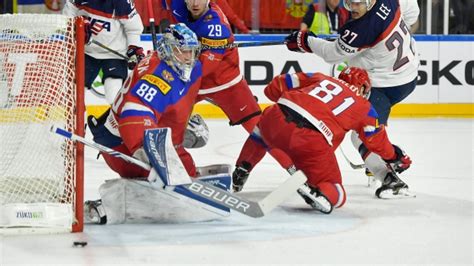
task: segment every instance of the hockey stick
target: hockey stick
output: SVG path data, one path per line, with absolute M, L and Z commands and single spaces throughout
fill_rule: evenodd
M 195 180 L 188 184 L 179 185 L 174 188 L 176 192 L 186 195 L 185 191 L 188 191 L 196 196 L 207 199 L 222 207 L 228 208 L 254 218 L 262 217 L 269 212 L 296 191 L 296 189 L 306 181 L 306 177 L 301 171 L 297 171 L 292 177 L 288 179 L 275 190 L 270 193 L 263 199 L 257 202 L 248 200 L 237 196 L 227 191 L 199 180 Z M 82 137 L 62 129 L 55 126 L 51 126 L 50 131 L 61 136 L 71 140 L 80 142 L 87 146 L 91 147 L 139 166 L 146 170 L 151 170 L 151 166 L 148 164 L 135 158 L 119 152 L 97 143 L 87 140 Z
M 100 42 L 97 41 L 93 39 L 92 38 L 91 43 L 95 44 L 104 49 L 128 61 L 129 59 L 128 57 L 116 51 L 105 45 Z
M 207 45 L 205 44 L 201 44 L 201 48 L 204 49 L 223 49 L 238 48 L 251 47 L 268 46 L 281 45 L 285 44 L 285 43 L 284 39 L 283 41 L 278 41 L 258 42 L 248 42 L 232 43 L 224 45 L 218 46 Z
M 218 46 L 214 46 L 203 44 L 201 45 L 202 49 L 221 49 L 238 48 L 253 47 L 268 46 L 281 45 L 286 44 L 286 40 L 281 40 L 279 41 L 266 41 L 258 42 L 260 41 L 254 42 L 244 42 L 234 43 Z M 329 41 L 333 41 L 337 39 L 337 35 L 319 35 L 318 38 L 324 39 Z
M 147 4 L 149 20 L 151 32 L 152 42 L 153 46 L 153 50 L 156 51 L 157 47 L 157 39 L 155 25 L 154 13 L 153 11 L 152 0 L 147 0 Z
M 350 161 L 347 155 L 346 155 L 341 147 L 339 147 L 339 149 L 341 152 L 345 160 L 348 162 L 352 169 L 363 169 L 365 168 L 365 164 L 355 164 Z

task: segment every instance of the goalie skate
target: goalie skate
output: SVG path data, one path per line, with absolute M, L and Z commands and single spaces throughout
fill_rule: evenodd
M 106 224 L 107 222 L 107 217 L 101 200 L 97 200 L 93 201 L 86 201 L 84 204 L 84 222 L 87 223 L 102 224 Z
M 404 182 L 394 173 L 390 172 L 386 176 L 381 186 L 376 190 L 375 194 L 378 198 L 385 199 L 391 199 L 411 197 L 416 197 L 416 195 L 410 191 L 408 185 Z

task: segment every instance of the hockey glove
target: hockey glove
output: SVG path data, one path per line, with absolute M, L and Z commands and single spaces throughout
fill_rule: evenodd
M 85 43 L 86 45 L 90 43 L 91 39 L 92 32 L 90 20 L 87 17 L 83 16 L 84 29 L 85 35 Z
M 199 114 L 194 114 L 189 120 L 184 136 L 183 146 L 186 148 L 199 148 L 204 146 L 207 144 L 209 137 L 209 129 L 207 125 Z
M 398 147 L 398 146 L 394 145 L 393 146 L 395 150 L 395 158 L 390 160 L 385 160 L 386 163 L 389 164 L 392 169 L 397 173 L 401 173 L 406 170 L 411 166 L 412 162 L 410 157 L 402 150 Z
M 299 52 L 303 53 L 306 52 L 312 53 L 311 49 L 308 45 L 308 37 L 310 36 L 317 37 L 312 32 L 304 31 L 295 31 L 288 35 L 285 39 L 285 43 L 287 47 L 290 51 Z
M 133 45 L 129 45 L 126 54 L 129 59 L 128 62 L 128 68 L 131 70 L 135 68 L 135 67 L 144 57 L 145 56 L 143 48 Z

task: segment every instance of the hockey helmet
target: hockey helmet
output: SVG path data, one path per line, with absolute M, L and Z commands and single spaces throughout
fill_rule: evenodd
M 353 86 L 354 92 L 358 95 L 366 99 L 370 98 L 371 84 L 370 79 L 367 71 L 361 68 L 355 67 L 347 67 L 340 73 L 338 78 L 348 83 Z
M 192 71 L 198 59 L 200 51 L 200 44 L 195 33 L 182 23 L 170 25 L 165 31 L 162 37 L 158 42 L 157 49 L 159 56 L 163 60 L 177 73 L 181 80 L 186 82 L 190 80 Z
M 344 0 L 344 6 L 348 11 L 352 11 L 351 7 L 351 3 L 365 3 L 368 11 L 375 5 L 376 0 Z

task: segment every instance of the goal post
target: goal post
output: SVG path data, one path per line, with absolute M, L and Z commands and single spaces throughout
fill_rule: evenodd
M 4 233 L 81 232 L 83 228 L 83 193 L 84 145 L 59 138 L 48 131 L 53 124 L 68 129 L 84 137 L 84 28 L 82 19 L 56 15 L 34 14 L 0 15 L 0 231 Z

